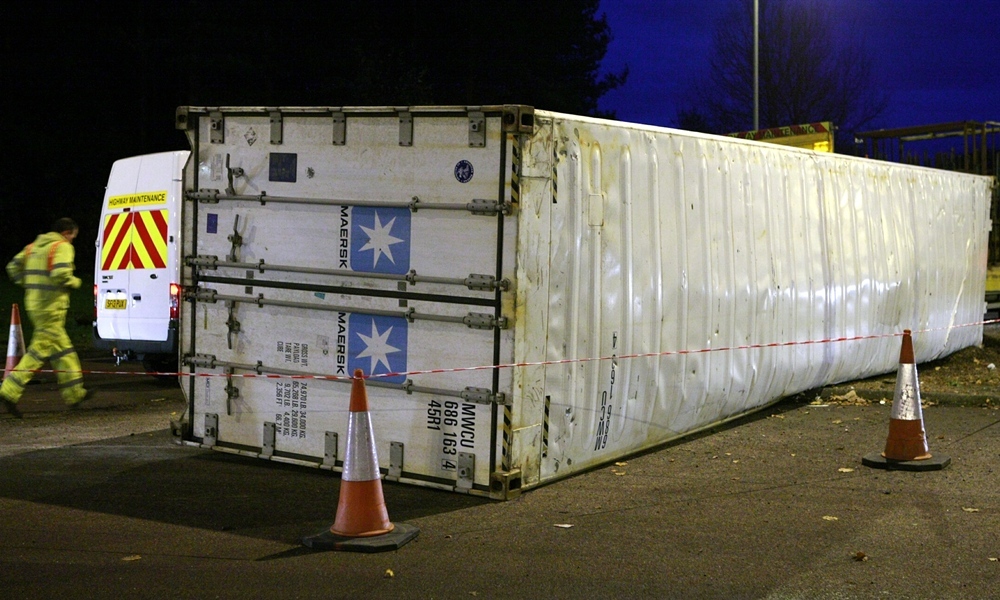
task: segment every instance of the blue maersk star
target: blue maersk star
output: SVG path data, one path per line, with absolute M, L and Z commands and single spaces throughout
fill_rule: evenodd
M 359 358 L 371 357 L 371 361 L 370 374 L 374 374 L 378 363 L 384 364 L 387 372 L 391 372 L 392 370 L 389 364 L 388 355 L 401 350 L 388 344 L 388 339 L 393 329 L 392 327 L 387 328 L 384 332 L 380 333 L 373 319 L 372 321 L 372 335 L 368 337 L 358 332 L 358 336 L 365 342 L 365 349 L 356 356 Z
M 376 211 L 374 228 L 360 227 L 368 235 L 369 240 L 364 246 L 360 248 L 361 251 L 370 250 L 374 250 L 373 265 L 377 266 L 380 258 L 383 254 L 395 265 L 395 261 L 390 246 L 405 241 L 391 235 L 391 230 L 395 222 L 395 218 L 391 219 L 387 224 L 383 225 L 380 220 Z

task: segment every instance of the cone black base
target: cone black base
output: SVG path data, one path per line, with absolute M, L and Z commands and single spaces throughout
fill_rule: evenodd
M 394 523 L 393 531 L 381 535 L 366 537 L 347 537 L 334 534 L 328 530 L 302 539 L 302 544 L 311 549 L 324 551 L 328 550 L 373 553 L 396 550 L 415 538 L 419 533 L 419 529 L 415 526 L 402 523 Z
M 939 455 L 935 455 L 930 458 L 923 460 L 913 460 L 903 461 L 887 459 L 881 455 L 882 454 L 877 452 L 866 455 L 862 458 L 862 464 L 869 467 L 890 470 L 915 471 L 926 471 L 941 470 L 947 467 L 951 461 L 950 457 Z

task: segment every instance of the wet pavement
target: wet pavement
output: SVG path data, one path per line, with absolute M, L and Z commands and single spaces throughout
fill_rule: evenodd
M 419 537 L 398 551 L 372 554 L 309 551 L 299 541 L 330 526 L 335 515 L 340 481 L 336 474 L 178 445 L 168 424 L 184 407 L 178 387 L 144 376 L 90 375 L 87 383 L 98 392 L 88 406 L 72 412 L 62 407 L 53 382 L 29 386 L 22 421 L 0 413 L 0 589 L 2 598 L 781 598 L 997 598 L 1000 581 L 1000 411 L 972 404 L 934 403 L 923 410 L 930 451 L 953 459 L 947 470 L 924 473 L 874 470 L 861 465 L 861 457 L 884 447 L 890 410 L 889 404 L 829 404 L 822 393 L 790 399 L 731 424 L 522 494 L 516 501 L 500 502 L 386 482 L 383 490 L 391 520 L 418 526 Z M 87 361 L 91 368 L 117 370 L 112 363 Z

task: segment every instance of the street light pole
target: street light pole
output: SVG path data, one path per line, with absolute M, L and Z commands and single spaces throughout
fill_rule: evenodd
M 759 0 L 754 0 L 753 13 L 754 44 L 753 57 L 753 131 L 759 130 Z

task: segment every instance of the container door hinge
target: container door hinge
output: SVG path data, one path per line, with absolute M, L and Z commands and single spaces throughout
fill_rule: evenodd
M 473 329 L 492 329 L 496 328 L 503 329 L 507 328 L 507 317 L 501 317 L 498 318 L 492 315 L 484 313 L 468 313 L 463 319 L 464 324 Z
M 192 296 L 196 302 L 209 303 L 213 304 L 217 302 L 217 290 L 201 288 L 195 290 Z
M 499 288 L 501 291 L 508 291 L 510 286 L 510 281 L 505 278 L 498 281 L 494 276 L 482 274 L 470 274 L 464 281 L 465 286 L 470 290 L 475 291 L 493 291 Z
M 475 455 L 471 453 L 466 453 L 462 452 L 458 454 L 457 469 L 457 476 L 456 489 L 463 491 L 467 491 L 473 488 L 475 472 Z
M 216 446 L 218 439 L 218 414 L 212 413 L 206 413 L 205 418 L 205 428 L 203 440 L 203 444 L 207 446 Z
M 272 111 L 270 114 L 270 141 L 272 145 L 282 145 L 283 123 L 282 113 L 278 111 Z
M 221 111 L 209 111 L 210 129 L 210 142 L 214 144 L 221 144 L 225 142 L 224 118 Z
M 218 270 L 218 257 L 214 255 L 198 255 L 194 257 L 189 257 L 185 260 L 187 265 L 193 267 L 198 267 L 210 270 Z
M 387 479 L 398 481 L 402 474 L 404 456 L 403 452 L 404 446 L 402 442 L 392 441 L 390 443 L 390 464 L 386 478 Z
M 407 110 L 398 110 L 399 128 L 399 145 L 402 146 L 408 147 L 413 145 L 413 118 L 411 113 Z
M 512 203 L 498 202 L 496 200 L 474 199 L 471 202 L 466 204 L 466 208 L 474 215 L 495 216 L 499 213 L 509 216 L 512 212 Z
M 346 141 L 346 115 L 342 112 L 332 112 L 332 145 L 337 146 L 345 145 Z
M 335 467 L 338 456 L 338 432 L 325 431 L 324 450 L 324 455 L 323 466 L 332 468 Z
M 501 392 L 494 394 L 489 388 L 467 387 L 461 392 L 462 399 L 466 402 L 478 404 L 496 404 L 503 405 L 507 404 L 507 399 L 505 394 Z
M 216 367 L 216 355 L 200 354 L 196 354 L 192 357 L 186 358 L 186 363 L 191 366 L 197 367 L 212 368 Z
M 268 458 L 273 456 L 275 448 L 276 428 L 274 422 L 264 422 L 263 427 L 263 434 L 261 450 L 261 457 Z
M 485 147 L 486 143 L 486 121 L 484 113 L 480 111 L 472 111 L 468 113 L 469 123 L 469 147 Z
M 208 188 L 202 188 L 195 192 L 186 192 L 185 197 L 189 200 L 197 201 L 204 204 L 218 204 L 220 192 L 216 189 Z

